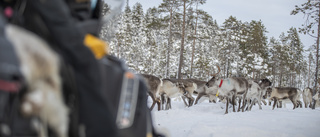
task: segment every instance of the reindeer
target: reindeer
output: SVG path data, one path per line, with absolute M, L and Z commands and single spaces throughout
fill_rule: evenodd
M 259 106 L 259 109 L 262 109 L 261 105 L 261 101 L 263 100 L 263 96 L 266 94 L 267 90 L 271 85 L 272 83 L 267 79 L 262 79 L 258 82 L 251 80 L 247 81 L 249 82 L 249 87 L 248 92 L 246 97 L 248 102 L 250 103 L 247 108 L 247 110 L 251 110 L 252 107 L 255 102 L 257 101 Z
M 270 99 L 273 99 L 274 102 L 272 110 L 273 108 L 274 110 L 276 103 L 277 105 L 278 101 L 283 101 L 281 100 L 289 98 L 290 100 L 293 104 L 293 109 L 295 109 L 299 104 L 298 105 L 298 100 L 300 96 L 299 97 L 299 93 L 302 93 L 298 90 L 300 89 L 289 87 L 282 87 L 284 88 L 279 87 L 276 87 L 272 88 L 272 93 L 271 91 Z
M 161 101 L 160 100 L 159 91 L 162 85 L 163 84 L 161 79 L 153 75 L 145 74 L 141 74 L 144 78 L 146 82 L 146 84 L 148 88 L 148 92 L 147 92 L 150 97 L 152 98 L 153 102 L 150 108 L 152 110 L 154 107 L 156 103 L 158 106 L 158 112 L 160 109 L 160 105 Z
M 161 109 L 166 109 L 166 110 L 171 109 L 171 98 L 178 97 L 188 94 L 188 93 L 185 89 L 185 87 L 183 83 L 181 82 L 177 82 L 173 81 L 170 79 L 162 79 L 163 83 L 159 91 L 159 95 L 161 96 Z M 163 105 L 165 105 L 165 108 L 164 107 Z
M 60 62 L 57 54 L 50 49 L 48 44 L 44 41 L 32 33 L 13 25 L 8 25 L 5 30 L 6 36 L 13 45 L 16 51 L 21 64 L 21 71 L 26 81 L 27 87 L 26 92 L 22 95 L 21 110 L 22 115 L 30 117 L 34 116 L 40 118 L 41 122 L 37 122 L 40 126 L 36 127 L 39 136 L 48 136 L 46 126 L 49 126 L 52 130 L 59 137 L 67 137 L 68 133 L 69 117 L 68 118 L 69 111 L 66 104 L 64 103 L 61 86 L 61 78 L 59 74 L 59 68 Z
M 190 80 L 186 79 L 170 79 L 172 82 L 177 83 L 182 83 L 184 86 L 184 88 L 187 93 L 184 95 L 180 97 L 183 99 L 183 100 L 185 104 L 185 105 L 189 107 L 193 105 L 195 99 L 194 98 L 193 96 L 192 98 L 193 93 L 197 88 L 197 84 Z M 189 101 L 187 102 L 186 103 L 186 98 Z
M 216 94 L 216 90 L 215 92 L 212 88 L 208 88 L 206 85 L 207 82 L 205 81 L 203 81 L 195 79 L 186 79 L 193 82 L 197 85 L 197 90 L 196 88 L 195 93 L 197 93 L 198 94 L 196 100 L 195 99 L 195 104 L 197 104 L 199 99 L 203 96 L 207 96 L 209 97 L 209 101 L 212 102 L 216 103 L 216 98 L 217 100 Z
M 312 98 L 314 99 L 316 103 L 314 104 L 316 107 L 320 106 L 320 101 L 319 103 L 320 99 L 320 97 L 319 90 Z
M 259 108 L 260 109 L 262 109 L 261 104 L 261 98 L 262 90 L 258 83 L 255 82 L 251 80 L 249 80 L 249 86 L 246 98 L 247 102 L 249 103 L 247 107 L 247 110 L 251 111 L 251 109 L 253 105 L 255 102 L 256 101 L 258 102 Z
M 238 111 L 240 111 L 241 98 L 242 100 L 243 98 L 242 108 L 242 112 L 244 112 L 245 102 L 245 100 L 248 88 L 248 81 L 244 78 L 235 77 L 224 79 L 220 79 L 216 78 L 216 75 L 221 71 L 219 66 L 217 66 L 219 71 L 218 72 L 218 73 L 212 75 L 212 77 L 206 84 L 206 85 L 208 88 L 212 87 L 213 89 L 214 90 L 218 92 L 216 93 L 220 95 L 218 96 L 226 97 L 227 102 L 226 105 L 226 109 L 225 114 L 229 113 L 228 112 L 228 110 L 229 102 L 230 98 L 233 105 L 233 112 L 235 112 L 235 105 L 234 107 L 236 97 L 240 98 L 239 99 L 239 104 Z
M 266 79 L 261 79 L 258 84 L 259 84 L 259 85 L 261 89 L 261 93 L 260 100 L 265 104 L 263 105 L 267 105 L 266 101 L 264 99 L 268 98 L 267 97 L 266 94 L 267 96 L 268 89 L 271 89 L 270 86 L 271 88 L 272 83 L 269 79 L 265 78 Z M 271 94 L 271 90 L 270 91 Z
M 304 103 L 305 104 L 305 108 L 307 108 L 308 104 L 309 104 L 310 109 L 312 106 L 312 89 L 308 87 L 304 89 L 302 94 Z

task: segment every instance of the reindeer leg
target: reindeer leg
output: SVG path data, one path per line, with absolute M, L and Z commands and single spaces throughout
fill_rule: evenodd
M 248 100 L 246 101 L 250 103 L 247 103 L 249 104 L 246 108 L 245 110 L 248 111 L 249 109 L 250 104 L 251 104 L 250 101 L 248 101 L 250 99 L 246 99 Z
M 188 100 L 188 105 L 189 103 L 188 107 L 191 107 L 192 106 L 192 102 L 191 98 L 187 98 Z
M 228 110 L 229 102 L 229 98 L 227 98 L 226 109 L 225 114 L 228 114 Z
M 296 99 L 295 101 L 292 97 L 289 98 L 293 104 L 293 109 L 295 109 L 297 105 Z
M 171 104 L 171 98 L 168 97 L 167 100 L 168 105 L 168 109 L 172 109 Z
M 165 96 L 163 95 L 165 94 L 161 94 L 160 96 L 161 100 L 160 103 L 161 101 L 161 110 L 165 110 L 166 108 L 165 104 L 166 100 Z
M 150 96 L 153 102 L 150 108 L 150 110 L 153 110 L 154 106 L 156 102 L 156 101 L 153 95 L 151 93 Z
M 158 111 L 160 111 L 161 110 L 160 105 L 161 105 L 161 101 L 159 100 L 156 101 L 156 102 L 158 106 Z
M 199 99 L 205 94 L 203 93 L 199 93 L 195 101 L 195 104 L 197 104 Z
M 305 108 L 307 108 L 307 104 L 308 103 L 304 102 L 305 106 Z
M 169 108 L 169 106 L 168 97 L 165 97 L 164 100 L 163 104 L 164 108 L 164 110 L 168 110 Z
M 262 107 L 261 100 L 258 100 L 259 109 L 262 110 Z
M 267 105 L 267 102 L 263 99 L 264 100 L 260 100 L 262 101 L 264 105 Z
M 238 107 L 238 111 L 235 111 L 236 103 L 236 99 L 235 101 L 236 97 L 234 94 L 232 101 L 233 103 L 233 112 L 238 112 L 239 112 L 239 108 Z M 240 104 L 239 105 L 240 107 Z
M 277 99 L 275 98 L 274 97 L 274 102 L 272 110 L 274 110 L 275 107 L 277 103 Z
M 267 105 L 271 106 L 272 101 L 270 99 L 268 102 L 269 104 Z
M 194 102 L 194 99 L 190 94 L 188 98 L 189 102 L 189 107 L 191 107 L 192 106 Z
M 242 106 L 243 104 L 242 108 L 242 112 L 244 112 L 244 109 L 246 105 L 247 101 L 245 98 L 246 98 L 246 92 L 243 97 L 243 102 Z
M 150 110 L 154 110 L 153 109 L 156 103 L 154 100 L 150 108 Z
M 185 105 L 185 106 L 189 106 L 187 102 L 186 101 L 186 97 L 185 96 L 181 96 L 182 99 Z
M 299 100 L 298 100 L 300 108 L 302 108 L 302 102 Z
M 247 106 L 249 112 L 250 110 L 251 112 L 252 107 L 254 103 L 254 100 L 251 100 L 250 105 L 248 102 L 248 108 Z
M 242 101 L 240 97 L 238 103 L 238 108 L 237 112 L 240 112 L 240 109 L 242 109 L 243 112 L 244 108 L 241 108 L 241 100 Z M 243 107 L 244 107 L 244 106 L 243 105 Z

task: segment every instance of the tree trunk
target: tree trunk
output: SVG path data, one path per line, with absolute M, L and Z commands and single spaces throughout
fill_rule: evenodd
M 191 72 L 190 77 L 191 79 L 193 75 L 193 64 L 194 56 L 195 44 L 197 33 L 197 29 L 198 15 L 198 11 L 197 13 L 198 8 L 198 4 L 197 2 L 196 10 L 197 14 L 196 17 L 196 21 L 194 35 L 193 43 L 192 47 L 192 51 L 191 66 L 191 71 L 190 74 Z
M 172 27 L 171 29 L 172 25 L 172 21 L 173 9 L 172 10 L 173 6 L 174 5 L 171 5 L 170 10 L 170 14 L 169 29 L 169 34 L 168 41 L 167 50 L 166 65 L 166 69 L 165 78 L 168 78 L 170 73 L 169 70 L 170 72 L 169 66 L 170 68 L 170 52 L 172 45 Z
M 315 81 L 314 79 L 315 83 L 314 86 L 313 97 L 317 92 L 318 90 L 317 85 L 318 81 L 317 83 L 318 77 L 318 67 L 319 63 L 318 65 L 319 61 L 319 46 L 320 30 L 320 20 L 318 20 L 318 32 L 316 44 L 316 64 L 315 77 Z M 313 99 L 313 104 L 312 109 L 315 109 L 315 106 L 316 100 Z M 320 6 L 319 8 L 318 19 L 320 19 Z
M 306 87 L 310 87 L 310 71 L 311 67 L 310 69 L 311 65 L 311 59 L 309 57 L 309 64 L 308 77 L 308 86 Z
M 186 0 L 182 1 L 184 2 L 183 9 L 183 18 L 182 33 L 182 37 L 181 41 L 180 54 L 179 64 L 178 73 L 178 79 L 181 79 L 182 75 L 181 77 L 181 71 L 183 64 L 183 59 L 184 45 L 185 29 L 185 22 L 186 18 L 185 20 L 186 14 Z

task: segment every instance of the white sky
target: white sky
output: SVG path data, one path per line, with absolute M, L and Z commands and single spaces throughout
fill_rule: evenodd
M 306 2 L 306 0 L 207 0 L 207 2 L 199 8 L 200 8 L 209 13 L 218 23 L 220 25 L 228 18 L 232 15 L 236 17 L 238 20 L 250 22 L 252 20 L 261 20 L 264 25 L 269 33 L 267 33 L 268 38 L 272 37 L 272 36 L 279 40 L 280 33 L 285 32 L 285 33 L 292 27 L 299 28 L 304 23 L 305 19 L 302 14 L 294 15 L 290 15 L 290 12 L 294 9 L 295 5 L 300 5 Z M 161 0 L 129 0 L 129 4 L 131 8 L 137 2 L 142 4 L 144 11 L 150 7 L 157 6 L 163 1 Z M 315 39 L 307 35 L 300 34 L 300 38 L 302 42 L 305 47 L 305 49 L 315 43 Z

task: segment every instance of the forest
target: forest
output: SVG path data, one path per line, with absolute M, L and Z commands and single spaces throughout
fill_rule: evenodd
M 296 87 L 302 89 L 306 87 L 312 87 L 314 84 L 316 64 L 316 46 L 311 46 L 310 49 L 304 50 L 304 46 L 299 37 L 300 32 L 299 28 L 291 28 L 285 32 L 280 33 L 278 38 L 266 36 L 267 30 L 263 23 L 263 20 L 253 20 L 249 22 L 242 21 L 233 16 L 228 17 L 222 24 L 217 24 L 217 21 L 205 11 L 198 8 L 199 5 L 205 4 L 205 0 L 188 0 L 186 1 L 164 0 L 159 6 L 144 10 L 141 4 L 137 2 L 132 8 L 127 4 L 119 17 L 113 19 L 112 22 L 102 27 L 100 37 L 109 42 L 111 54 L 125 61 L 129 68 L 137 73 L 150 74 L 163 78 L 193 78 L 201 80 L 207 80 L 211 78 L 210 74 L 217 72 L 217 65 L 221 68 L 220 77 L 244 77 L 259 80 L 257 79 L 267 78 L 271 80 L 274 86 L 289 87 Z M 103 7 L 105 11 L 109 8 L 106 3 Z

